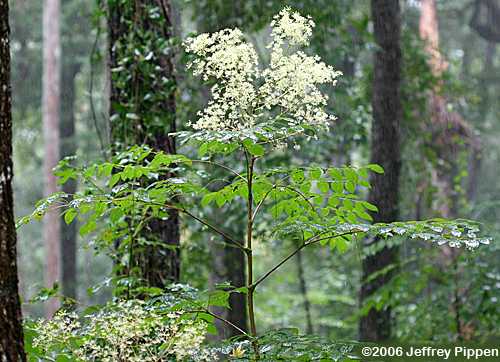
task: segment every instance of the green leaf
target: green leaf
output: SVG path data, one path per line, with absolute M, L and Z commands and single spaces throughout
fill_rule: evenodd
M 355 213 L 361 218 L 368 221 L 373 221 L 373 219 L 366 211 L 355 208 Z
M 318 189 L 323 193 L 327 193 L 329 191 L 329 187 L 328 182 L 324 181 L 319 181 L 317 187 L 318 185 Z
M 69 224 L 74 220 L 78 213 L 74 208 L 71 208 L 67 210 L 64 215 L 64 220 L 66 224 Z
M 114 173 L 110 180 L 108 184 L 109 184 L 109 187 L 112 187 L 116 185 L 120 179 L 121 177 L 120 173 L 116 173 L 115 175 Z
M 229 302 L 230 292 L 222 290 L 217 290 L 210 293 L 208 303 L 209 306 L 229 307 Z
M 201 205 L 204 207 L 205 207 L 215 200 L 217 196 L 217 193 L 213 192 L 214 193 L 209 193 L 205 195 L 204 196 L 201 201 Z
M 350 193 L 354 193 L 356 188 L 356 185 L 351 181 L 347 181 L 345 185 L 346 190 Z
M 344 237 L 338 237 L 340 238 L 336 238 L 336 246 L 340 253 L 344 253 L 348 250 L 349 246 L 348 242 L 346 241 Z
M 363 201 L 361 202 L 364 207 L 369 210 L 374 212 L 378 212 L 378 208 L 374 205 L 366 201 Z
M 343 176 L 341 171 L 339 169 L 335 168 L 330 168 L 328 171 L 332 179 L 340 181 L 343 180 Z
M 343 192 L 343 186 L 342 182 L 338 181 L 333 181 L 331 185 L 333 191 L 337 194 L 342 194 Z
M 339 204 L 339 199 L 337 197 L 331 196 L 328 201 L 329 206 L 334 207 L 338 206 Z
M 85 224 L 80 228 L 79 233 L 82 236 L 88 234 L 96 229 L 97 225 L 95 221 L 91 220 Z
M 384 172 L 383 168 L 380 165 L 376 164 L 370 164 L 366 166 L 364 166 L 374 172 L 379 174 L 383 174 Z
M 113 208 L 110 212 L 110 218 L 111 222 L 115 223 L 119 221 L 124 214 L 124 212 L 120 209 L 122 208 Z
M 322 174 L 321 168 L 317 167 L 314 167 L 310 172 L 312 178 L 316 180 L 320 179 L 320 178 Z
M 224 193 L 222 192 L 217 192 L 215 195 L 215 200 L 218 207 L 221 207 L 226 203 L 227 199 Z
M 248 152 L 254 156 L 260 157 L 264 155 L 265 153 L 265 148 L 261 145 L 257 144 L 252 141 L 248 139 L 247 139 L 243 141 L 243 144 L 245 148 Z
M 353 202 L 351 201 L 353 200 L 348 199 L 344 199 L 343 201 L 343 205 L 346 210 L 352 210 L 354 206 Z
M 348 180 L 353 183 L 356 184 L 358 181 L 358 175 L 354 169 L 347 167 L 345 168 L 344 169 L 344 173 L 347 179 Z
M 198 153 L 199 157 L 202 157 L 208 153 L 208 145 L 207 143 L 202 143 L 198 149 Z
M 297 183 L 301 183 L 305 178 L 304 171 L 301 169 L 294 169 L 292 172 L 291 176 L 293 181 Z

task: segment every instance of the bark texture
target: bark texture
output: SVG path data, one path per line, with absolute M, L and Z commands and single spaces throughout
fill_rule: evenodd
M 65 90 L 61 96 L 61 112 L 60 135 L 60 153 L 62 159 L 76 154 L 75 125 L 74 109 L 75 103 L 75 79 L 80 69 L 80 65 L 71 63 L 63 65 L 62 74 L 62 82 L 65 86 Z M 77 237 L 77 225 L 75 221 L 67 225 L 61 218 L 61 255 L 62 273 L 61 277 L 62 287 L 62 291 L 65 296 L 76 299 L 77 293 L 77 272 L 76 268 L 77 260 L 77 247 L 76 243 Z M 69 179 L 62 187 L 62 191 L 70 195 L 75 193 L 77 188 L 77 182 L 73 179 Z
M 59 150 L 60 86 L 60 0 L 45 0 L 43 15 L 43 84 L 42 109 L 43 129 L 45 153 L 44 158 L 44 195 L 48 196 L 58 191 L 57 180 L 53 173 L 53 169 L 59 161 Z M 44 219 L 43 234 L 46 252 L 45 284 L 50 288 L 60 280 L 61 264 L 60 220 L 57 210 L 49 210 Z M 59 307 L 59 302 L 55 297 L 46 302 L 46 316 L 51 317 Z
M 371 150 L 371 162 L 381 165 L 385 171 L 384 175 L 374 174 L 371 180 L 372 187 L 369 196 L 369 202 L 377 205 L 379 212 L 373 215 L 374 222 L 392 222 L 398 218 L 399 184 L 401 166 L 400 153 L 400 122 L 402 111 L 400 95 L 401 71 L 401 49 L 400 44 L 401 18 L 399 0 L 371 0 L 371 8 L 374 27 L 374 36 L 378 47 L 374 55 L 374 73 L 372 99 L 373 115 Z M 392 273 L 387 273 L 369 282 L 363 282 L 371 274 L 389 265 L 397 263 L 399 250 L 397 247 L 383 249 L 375 255 L 369 256 L 363 260 L 362 285 L 360 295 L 361 303 L 390 280 Z M 359 335 L 361 340 L 381 341 L 391 337 L 391 311 L 389 307 L 378 311 L 372 308 L 367 315 L 361 318 L 359 325 Z M 380 241 L 375 239 L 366 241 L 371 244 Z
M 10 71 L 10 45 L 9 41 L 10 33 L 8 16 L 9 12 L 8 0 L 0 0 L 0 361 L 12 362 L 25 361 L 26 357 L 23 346 L 23 337 L 21 308 L 18 290 L 16 239 L 16 234 L 14 217 L 12 180 L 13 176 L 12 149 L 12 127 L 11 104 Z
M 167 135 L 176 131 L 175 116 L 176 111 L 175 94 L 176 87 L 173 62 L 174 53 L 170 43 L 173 37 L 173 14 L 170 0 L 140 0 L 124 2 L 115 1 L 108 4 L 109 56 L 111 74 L 110 95 L 111 139 L 117 151 L 133 144 L 145 144 L 157 150 L 172 154 L 176 152 L 175 138 Z M 162 287 L 169 283 L 178 281 L 180 276 L 180 249 L 179 214 L 175 211 L 170 211 L 168 219 L 151 221 L 142 236 L 158 245 L 153 247 L 146 247 L 137 257 L 135 265 L 140 267 L 142 277 L 149 286 Z M 126 53 L 134 50 L 134 44 L 150 44 L 151 58 L 146 61 L 150 68 L 143 68 L 145 60 L 138 59 L 133 63 L 124 64 L 124 57 L 130 55 L 134 59 L 135 53 Z M 115 71 L 121 67 L 130 68 Z M 162 97 L 155 100 L 155 96 Z
M 212 243 L 211 247 L 212 259 L 212 265 L 210 277 L 210 282 L 212 286 L 226 282 L 230 282 L 232 286 L 242 286 L 246 284 L 245 275 L 245 256 L 239 249 L 225 245 Z M 248 331 L 246 303 L 246 296 L 242 293 L 232 293 L 229 300 L 230 308 L 213 307 L 213 312 L 219 316 L 229 321 L 244 331 Z M 218 332 L 218 338 L 225 339 L 242 334 L 222 321 L 216 321 L 216 325 Z

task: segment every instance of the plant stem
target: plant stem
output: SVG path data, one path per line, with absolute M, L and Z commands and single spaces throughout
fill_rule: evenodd
M 247 298 L 247 305 L 250 323 L 250 333 L 253 337 L 257 336 L 254 307 L 254 293 L 255 289 L 253 285 L 253 255 L 252 244 L 253 222 L 253 193 L 252 189 L 254 165 L 255 161 L 254 157 L 245 152 L 247 163 L 247 184 L 248 188 L 247 209 L 247 240 L 246 244 L 247 252 L 247 283 L 248 287 Z M 259 358 L 259 349 L 256 339 L 252 343 L 257 360 Z

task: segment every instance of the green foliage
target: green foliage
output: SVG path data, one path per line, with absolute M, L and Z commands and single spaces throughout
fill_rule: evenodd
M 125 309 L 137 305 L 147 311 L 143 328 L 152 336 L 151 328 L 158 328 L 160 322 L 172 327 L 164 315 L 182 310 L 182 315 L 201 324 L 210 334 L 215 331 L 213 323 L 217 316 L 211 312 L 211 307 L 228 307 L 231 293 L 246 294 L 252 307 L 251 320 L 255 323 L 252 297 L 257 288 L 303 248 L 317 244 L 329 246 L 329 257 L 355 247 L 358 239 L 382 239 L 378 243 L 364 249 L 361 257 L 374 254 L 382 248 L 412 240 L 411 247 L 420 252 L 426 245 L 473 249 L 483 244 L 489 244 L 490 238 L 481 237 L 477 223 L 461 219 L 452 221 L 440 219 L 398 222 L 387 224 L 370 224 L 377 207 L 363 198 L 370 187 L 370 172 L 384 173 L 379 165 L 325 167 L 320 164 L 303 162 L 286 167 L 277 167 L 268 161 L 281 151 L 276 145 L 286 149 L 291 144 L 307 144 L 319 134 L 311 127 L 288 127 L 286 122 L 280 123 L 277 117 L 276 127 L 265 126 L 247 133 L 243 130 L 227 130 L 215 132 L 177 133 L 184 141 L 185 155 L 173 155 L 138 146 L 124 147 L 109 161 L 82 166 L 74 158 L 62 161 L 56 171 L 61 183 L 77 179 L 82 186 L 77 195 L 55 194 L 40 202 L 33 213 L 21 220 L 21 224 L 40 218 L 53 206 L 61 209 L 66 223 L 79 222 L 80 233 L 97 252 L 109 255 L 114 263 L 113 275 L 90 291 L 94 292 L 104 285 L 112 284 L 116 295 L 130 300 L 111 303 L 98 311 L 92 310 L 70 320 L 86 320 L 65 345 L 40 340 L 42 323 L 27 328 L 28 341 L 38 335 L 39 344 L 27 343 L 33 354 L 66 358 L 90 340 L 96 340 L 106 346 L 107 340 L 93 334 L 111 313 L 115 316 L 113 323 L 121 324 L 121 316 L 128 317 Z M 272 260 L 272 268 L 241 285 L 222 284 L 213 290 L 182 297 L 169 287 L 166 291 L 146 285 L 139 275 L 141 266 L 134 256 L 145 248 L 159 246 L 158 241 L 141 233 L 150 220 L 169 218 L 169 210 L 177 210 L 186 222 L 200 226 L 204 242 L 212 242 L 211 234 L 244 253 L 249 263 L 262 257 L 256 251 L 255 242 L 285 248 L 291 244 L 295 245 L 291 254 L 277 261 Z M 243 338 L 227 343 L 215 350 L 231 358 L 241 360 L 260 358 L 264 360 L 340 360 L 351 356 L 353 344 L 331 343 L 317 337 L 300 335 L 291 329 L 272 331 L 258 335 L 254 327 L 249 333 L 242 331 Z M 161 102 L 171 94 L 173 83 L 156 78 L 147 58 L 156 56 L 152 48 L 170 51 L 172 45 L 138 30 L 130 41 L 119 43 L 120 68 L 114 70 L 114 81 L 120 86 L 124 102 L 114 105 L 118 111 L 113 121 L 128 129 L 143 118 L 134 108 L 130 91 L 124 84 L 130 67 L 140 75 L 151 74 L 163 91 L 145 96 L 142 105 L 158 110 Z M 421 273 L 402 272 L 371 298 L 358 314 L 365 313 L 371 308 L 381 309 L 391 307 L 402 315 L 417 319 L 422 316 L 422 310 L 408 306 L 408 300 L 419 302 L 419 295 L 441 271 L 428 267 Z M 246 213 L 247 238 L 245 242 L 227 231 L 227 222 L 213 223 L 209 213 L 233 216 L 235 208 Z M 360 120 L 345 144 L 362 137 L 363 123 L 369 116 L 362 89 L 354 89 L 353 103 L 359 103 L 358 116 Z M 484 315 L 494 315 L 492 297 L 488 291 L 480 302 Z M 423 83 L 409 83 L 407 88 L 419 94 L 434 80 L 425 78 Z M 167 126 L 160 112 L 146 123 L 154 128 Z M 367 27 L 366 16 L 352 21 L 357 32 L 363 34 Z M 401 265 L 392 265 L 369 277 L 374 279 L 398 269 Z M 480 274 L 483 279 L 491 279 L 490 284 L 497 280 L 497 275 L 483 270 Z M 151 21 L 157 21 L 158 9 L 154 8 L 148 13 Z M 136 48 L 133 44 L 143 38 L 145 48 Z M 404 288 L 408 280 L 413 281 L 411 294 Z M 404 338 L 414 332 L 402 330 L 398 334 Z M 140 348 L 141 343 L 133 339 L 131 349 Z M 346 304 L 352 303 L 348 296 L 340 296 Z M 162 347 L 154 345 L 154 353 L 161 353 Z M 255 274 L 250 264 L 247 274 Z M 185 320 L 181 317 L 178 323 L 182 327 Z M 122 4 L 122 0 L 114 0 L 112 4 Z M 126 322 L 138 327 L 132 319 Z
M 269 332 L 259 337 L 258 342 L 260 346 L 259 353 L 259 357 L 261 361 L 313 361 L 336 362 L 341 361 L 345 362 L 358 360 L 359 356 L 355 352 L 356 342 L 341 342 L 335 343 L 321 337 L 306 335 L 300 335 L 298 330 L 293 328 L 287 328 Z M 229 356 L 229 360 L 242 361 L 253 361 L 256 357 L 249 342 L 239 342 L 230 344 L 232 351 Z M 227 350 L 227 347 L 223 347 L 222 350 Z

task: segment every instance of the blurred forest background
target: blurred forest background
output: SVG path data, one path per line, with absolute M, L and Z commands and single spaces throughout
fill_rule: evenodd
M 482 221 L 494 239 L 500 238 L 500 2 L 493 0 L 441 0 L 433 1 L 401 0 L 402 22 L 401 46 L 403 57 L 401 147 L 402 176 L 399 204 L 401 220 L 437 217 L 470 218 Z M 370 158 L 371 109 L 374 40 L 369 0 L 314 0 L 292 1 L 254 0 L 176 0 L 171 3 L 174 11 L 174 35 L 181 39 L 193 32 L 211 32 L 227 27 L 240 27 L 262 50 L 269 36 L 268 22 L 285 4 L 312 17 L 317 25 L 311 48 L 326 61 L 344 72 L 338 85 L 332 92 L 332 112 L 339 117 L 328 137 L 313 145 L 305 141 L 287 153 L 278 153 L 273 160 L 278 165 L 316 163 L 334 166 L 368 163 Z M 479 340 L 500 335 L 500 247 L 495 243 L 472 254 L 459 254 L 450 265 L 443 262 L 443 252 L 419 242 L 401 242 L 400 271 L 378 298 L 376 303 L 391 305 L 394 315 L 393 335 L 403 340 Z M 263 329 L 291 326 L 335 339 L 357 339 L 359 318 L 366 309 L 358 304 L 363 256 L 356 246 L 341 255 L 326 248 L 305 249 L 275 277 L 266 281 L 257 295 L 258 303 L 257 317 Z M 61 0 L 61 80 L 60 157 L 76 154 L 82 161 L 89 162 L 108 157 L 110 147 L 108 53 L 107 27 L 100 3 L 86 0 Z M 42 1 L 11 0 L 13 119 L 15 210 L 17 217 L 31 213 L 35 203 L 44 196 L 44 141 L 42 95 L 43 62 Z M 111 274 L 112 262 L 103 255 L 95 257 L 91 237 L 79 235 L 76 225 L 62 222 L 61 235 L 62 291 L 85 305 L 106 302 L 113 292 L 102 280 Z M 205 242 L 207 237 L 194 225 L 183 223 L 181 227 L 181 248 L 180 281 L 201 289 L 227 280 L 238 281 L 242 272 L 241 264 L 230 249 Z M 41 223 L 32 223 L 19 229 L 19 248 L 20 289 L 24 316 L 39 317 L 44 313 L 42 304 L 27 302 L 43 287 L 46 251 Z M 175 59 L 177 115 L 177 128 L 182 129 L 204 103 L 206 91 L 184 69 L 184 54 L 179 50 Z M 255 267 L 259 274 L 269 268 L 284 249 L 275 243 L 259 242 L 256 251 L 260 260 Z M 243 233 L 238 212 L 223 221 L 207 207 L 199 211 L 237 235 Z M 148 56 L 139 48 L 136 56 L 147 64 Z M 238 299 L 233 299 L 233 312 L 238 313 Z M 75 183 L 65 188 L 79 188 Z

